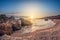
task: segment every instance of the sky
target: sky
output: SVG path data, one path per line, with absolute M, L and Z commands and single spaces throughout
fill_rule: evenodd
M 41 17 L 55 15 L 59 15 L 60 13 L 60 0 L 0 0 L 0 14 L 8 14 L 18 16 L 28 16 Z

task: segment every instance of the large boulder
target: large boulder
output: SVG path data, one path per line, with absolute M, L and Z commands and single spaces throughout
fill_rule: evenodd
M 31 26 L 32 25 L 31 21 L 24 19 L 22 20 L 21 21 L 21 25 L 24 26 Z

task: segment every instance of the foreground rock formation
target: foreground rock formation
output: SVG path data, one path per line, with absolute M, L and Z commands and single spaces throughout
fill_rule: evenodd
M 12 34 L 14 31 L 20 30 L 22 28 L 22 26 L 26 26 L 26 25 L 32 25 L 30 21 L 25 20 L 23 17 L 22 19 L 15 19 L 15 17 L 13 16 L 8 17 L 7 15 L 4 14 L 0 14 L 0 36 L 4 35 L 5 34 L 9 35 Z M 23 20 L 22 19 L 23 19 Z M 22 20 L 22 21 L 21 20 Z

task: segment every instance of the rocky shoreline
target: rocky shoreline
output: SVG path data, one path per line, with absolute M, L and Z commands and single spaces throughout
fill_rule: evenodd
M 35 31 L 31 33 L 29 33 L 19 36 L 17 36 L 21 34 L 16 34 L 15 36 L 11 35 L 12 36 L 5 35 L 1 37 L 1 40 L 60 40 L 60 22 L 59 24 L 60 20 L 54 20 L 54 22 L 58 23 L 53 27 L 47 29 L 39 30 Z

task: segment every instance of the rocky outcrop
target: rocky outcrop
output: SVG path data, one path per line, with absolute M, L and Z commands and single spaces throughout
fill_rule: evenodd
M 52 19 L 60 19 L 60 15 L 58 15 L 54 16 L 45 17 L 43 18 Z
M 31 24 L 31 22 L 27 20 L 25 20 L 25 19 L 21 21 L 22 20 L 17 19 L 16 20 L 14 16 L 9 17 L 3 14 L 1 15 L 0 16 L 0 35 L 7 34 L 9 35 L 18 30 L 19 30 L 24 26 L 32 25 Z

